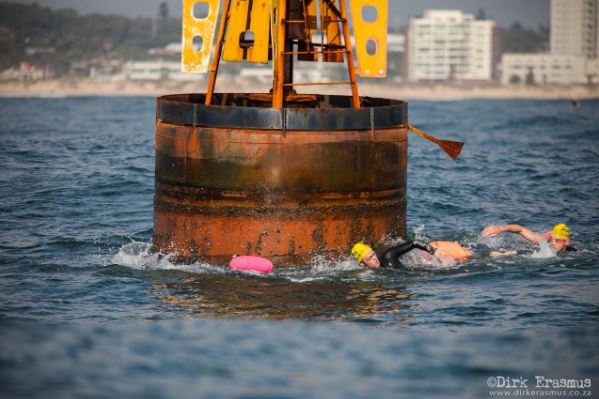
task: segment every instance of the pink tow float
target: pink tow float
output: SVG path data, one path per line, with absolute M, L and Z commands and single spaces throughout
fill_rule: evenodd
M 273 266 L 272 262 L 268 259 L 256 256 L 236 256 L 230 261 L 229 266 L 232 270 L 249 271 L 253 271 L 265 274 L 272 272 Z

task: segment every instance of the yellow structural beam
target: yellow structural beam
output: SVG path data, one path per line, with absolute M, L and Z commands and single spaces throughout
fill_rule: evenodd
M 270 23 L 270 16 L 271 0 L 254 0 L 250 16 L 250 30 L 254 36 L 254 45 L 247 50 L 247 61 L 257 63 L 268 63 L 269 55 Z
M 387 0 L 351 0 L 351 9 L 355 39 L 356 53 L 358 60 L 358 72 L 361 77 L 386 77 L 387 35 L 388 5 Z
M 238 62 L 245 60 L 256 63 L 268 63 L 269 32 L 270 28 L 269 24 L 270 4 L 270 0 L 255 0 L 251 2 L 248 0 L 233 0 L 231 4 L 231 11 L 224 43 L 223 60 Z
M 285 27 L 286 4 L 286 0 L 272 0 L 271 21 L 273 61 L 273 99 L 272 108 L 283 108 L 284 84 L 284 61 L 286 26 Z
M 219 11 L 220 0 L 183 0 L 182 27 L 182 71 L 204 73 L 208 71 L 208 67 L 210 63 L 210 55 L 212 50 L 217 18 Z M 194 9 L 201 9 L 202 6 L 208 9 L 206 16 L 194 17 Z

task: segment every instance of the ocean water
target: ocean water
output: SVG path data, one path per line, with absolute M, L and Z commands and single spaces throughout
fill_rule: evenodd
M 416 136 L 409 136 L 408 230 L 418 238 L 458 240 L 475 252 L 474 258 L 466 264 L 427 264 L 412 256 L 405 270 L 361 270 L 349 258 L 333 261 L 314 259 L 307 267 L 278 269 L 270 276 L 245 274 L 208 264 L 179 265 L 150 252 L 153 217 L 154 140 L 155 98 L 68 97 L 64 98 L 0 98 L 0 157 L 0 398 L 341 398 L 490 397 L 508 392 L 515 396 L 518 388 L 503 386 L 506 378 L 528 378 L 527 389 L 548 392 L 554 388 L 536 387 L 536 378 L 589 380 L 589 385 L 568 396 L 599 396 L 599 182 L 599 101 L 584 101 L 580 110 L 571 111 L 569 101 L 480 101 L 410 102 L 410 123 L 439 137 L 467 142 L 460 158 L 454 163 L 434 145 Z M 519 223 L 542 232 L 559 222 L 569 223 L 578 252 L 556 255 L 546 248 L 536 249 L 514 235 L 485 240 L 478 235 L 487 223 Z M 517 255 L 492 259 L 487 253 L 497 249 L 516 249 Z

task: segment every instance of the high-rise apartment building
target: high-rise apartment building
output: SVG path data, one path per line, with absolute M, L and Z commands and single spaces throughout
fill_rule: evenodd
M 504 54 L 501 62 L 502 76 L 500 81 L 504 84 L 570 84 L 595 83 L 599 77 L 599 0 L 551 0 L 550 52 L 534 54 Z
M 576 55 L 588 58 L 595 58 L 598 56 L 599 28 L 599 0 L 551 0 L 551 8 L 550 49 L 552 54 L 561 55 Z
M 495 65 L 498 60 L 498 55 L 496 47 L 496 39 L 497 31 L 495 22 L 490 20 L 476 20 L 473 15 L 465 14 L 458 10 L 429 10 L 421 17 L 411 18 L 407 34 L 407 58 L 408 80 L 413 81 L 445 81 L 449 80 L 488 81 L 493 78 Z

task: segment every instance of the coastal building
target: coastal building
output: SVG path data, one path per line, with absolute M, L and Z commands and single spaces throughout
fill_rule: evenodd
M 598 60 L 599 50 L 599 0 L 551 0 L 550 53 L 507 53 L 503 55 L 501 63 L 501 84 L 570 84 L 597 83 L 599 76 L 599 64 Z
M 551 0 L 551 20 L 550 43 L 550 50 L 552 54 L 561 55 L 572 55 L 583 56 L 590 59 L 597 57 L 598 53 L 599 31 L 599 15 L 598 10 L 599 4 L 599 0 Z
M 158 56 L 180 56 L 182 49 L 182 42 L 172 42 L 163 47 L 157 48 L 152 48 L 148 50 L 148 54 Z
M 405 36 L 404 34 L 396 33 L 388 33 L 387 38 L 387 77 L 396 81 L 400 81 L 406 74 L 406 71 L 404 70 L 406 49 Z
M 567 84 L 586 83 L 586 58 L 579 55 L 567 55 L 544 53 L 535 54 L 521 53 L 505 53 L 502 59 L 502 69 L 501 84 Z
M 48 66 L 41 67 L 25 61 L 20 62 L 18 69 L 17 67 L 10 68 L 0 72 L 0 81 L 14 80 L 25 81 L 29 81 L 51 79 L 55 76 L 54 71 Z
M 167 61 L 159 59 L 160 60 L 142 61 L 126 61 L 123 68 L 123 73 L 126 79 L 131 80 L 197 80 L 198 76 L 193 74 L 183 73 L 181 70 L 181 63 L 177 61 Z
M 493 79 L 496 64 L 499 59 L 497 42 L 498 32 L 495 22 L 491 20 L 477 20 L 473 15 L 465 14 L 458 10 L 427 10 L 422 17 L 411 18 L 407 32 L 407 61 L 408 79 L 413 82 L 420 81 L 489 81 Z

